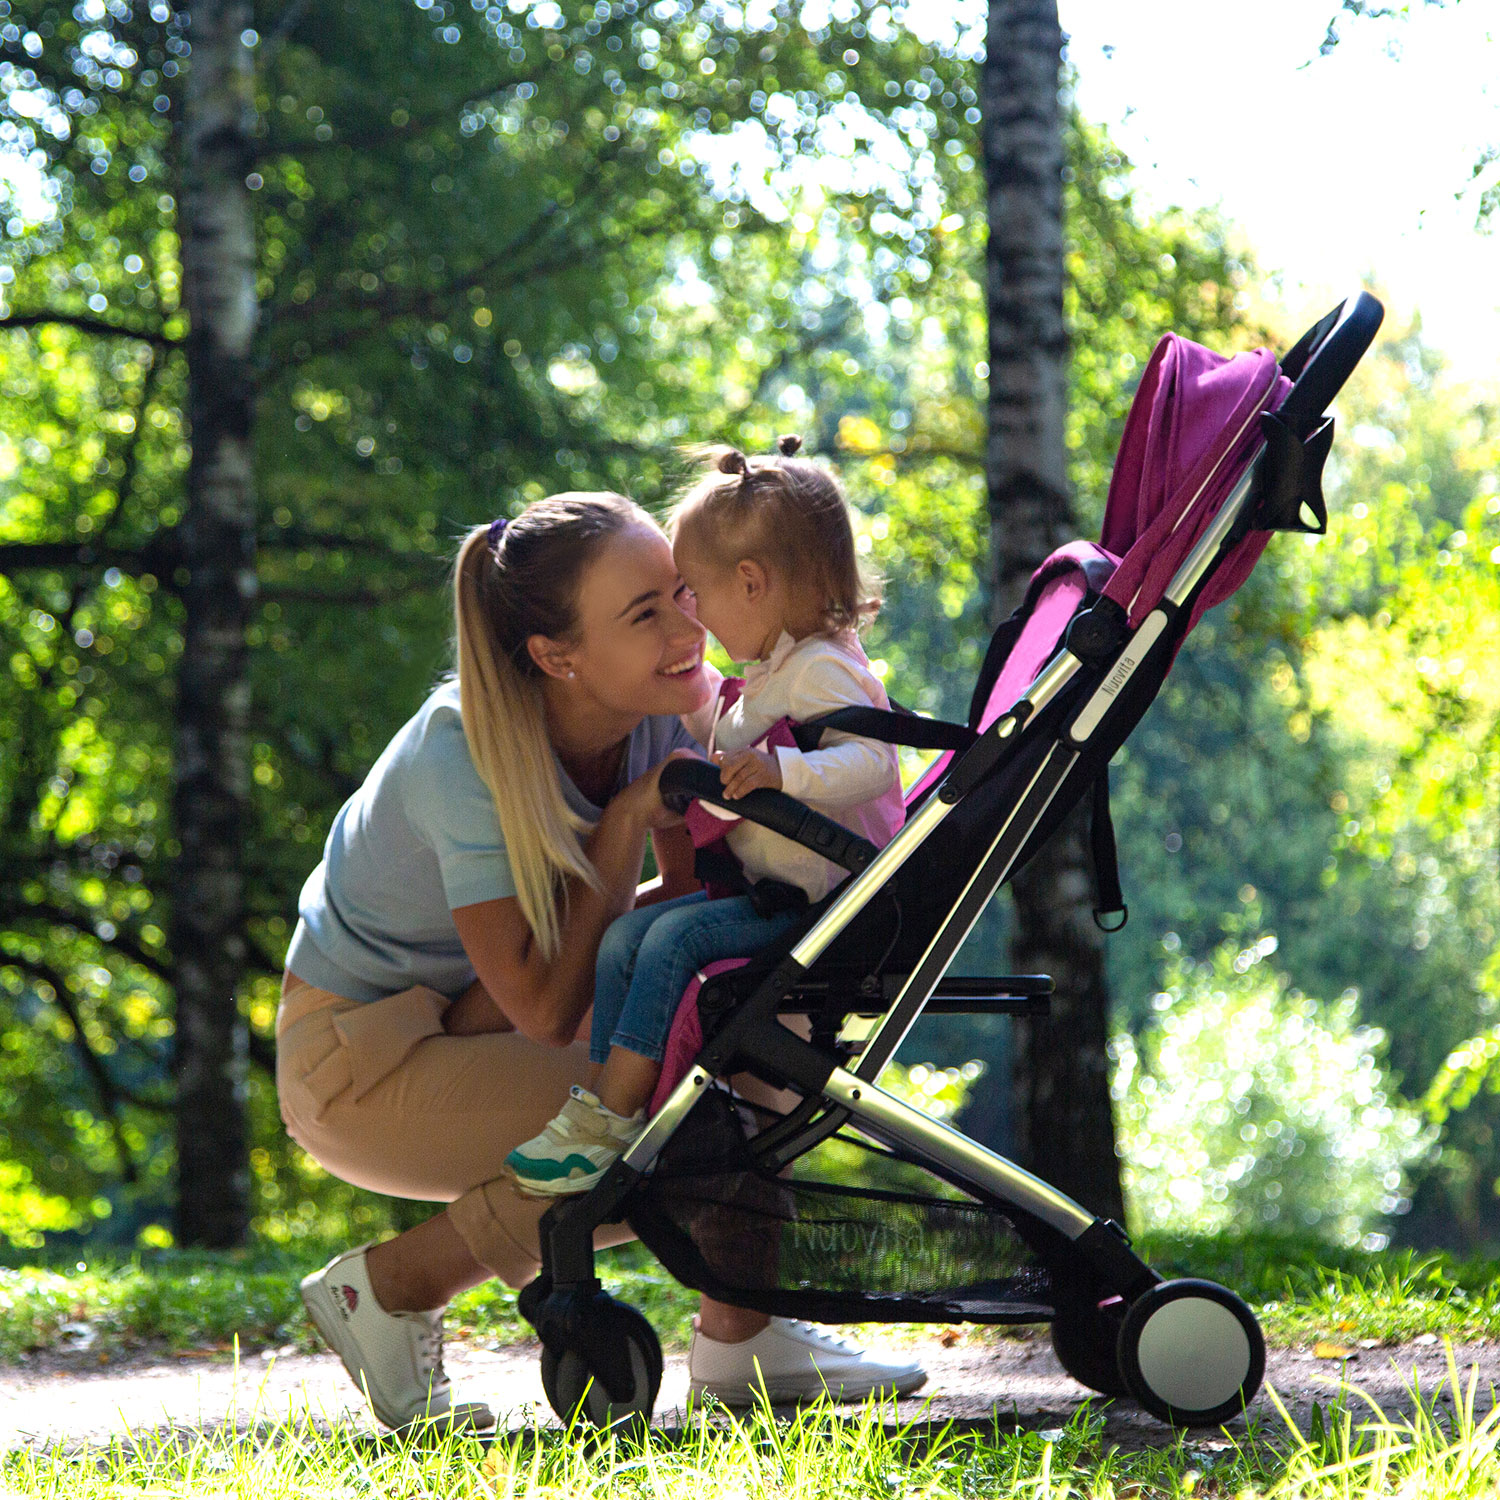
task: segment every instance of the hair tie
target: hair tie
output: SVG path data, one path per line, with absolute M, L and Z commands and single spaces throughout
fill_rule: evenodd
M 491 551 L 495 551 L 498 547 L 508 523 L 508 518 L 500 517 L 492 521 L 488 529 L 488 544 Z
M 749 472 L 748 462 L 743 452 L 736 449 L 730 449 L 719 457 L 717 465 L 719 471 L 727 474 L 740 476 L 742 481 L 748 478 Z

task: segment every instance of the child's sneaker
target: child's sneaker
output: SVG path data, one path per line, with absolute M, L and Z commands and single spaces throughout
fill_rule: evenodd
M 628 1118 L 605 1108 L 593 1093 L 575 1084 L 561 1112 L 535 1137 L 514 1149 L 504 1160 L 520 1191 L 529 1196 L 568 1195 L 593 1188 L 636 1136 L 646 1120 L 643 1110 Z

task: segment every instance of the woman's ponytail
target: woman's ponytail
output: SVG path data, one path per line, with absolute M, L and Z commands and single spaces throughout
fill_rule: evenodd
M 576 624 L 576 591 L 582 572 L 603 541 L 633 523 L 651 524 L 646 514 L 626 498 L 610 494 L 570 494 L 539 501 L 506 526 L 476 527 L 462 540 L 454 570 L 455 650 L 463 726 L 474 765 L 493 796 L 521 909 L 544 960 L 555 958 L 566 916 L 568 880 L 578 879 L 598 890 L 601 882 L 582 845 L 594 826 L 571 809 L 563 792 L 544 714 L 540 673 L 525 646 L 532 634 L 565 640 Z

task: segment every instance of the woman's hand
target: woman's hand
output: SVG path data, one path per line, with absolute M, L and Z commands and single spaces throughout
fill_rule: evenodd
M 444 1029 L 449 1035 L 462 1036 L 489 1033 L 502 1033 L 515 1031 L 515 1026 L 503 1012 L 480 980 L 476 979 L 462 994 L 449 1005 L 443 1016 Z
M 659 780 L 662 769 L 674 759 L 702 759 L 686 749 L 673 752 L 663 761 L 637 778 L 619 793 L 610 805 L 622 804 L 627 812 L 639 821 L 639 825 L 645 830 L 654 831 L 664 830 L 680 826 L 684 821 L 683 815 L 672 811 L 661 800 Z

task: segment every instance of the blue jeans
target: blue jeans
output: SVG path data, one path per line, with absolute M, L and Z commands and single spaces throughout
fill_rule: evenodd
M 714 960 L 749 956 L 790 927 L 798 915 L 789 911 L 762 918 L 755 913 L 747 896 L 710 900 L 704 892 L 695 893 L 628 912 L 606 930 L 598 952 L 590 1050 L 591 1062 L 604 1063 L 613 1045 L 658 1062 L 662 1059 L 675 1011 L 695 972 Z

